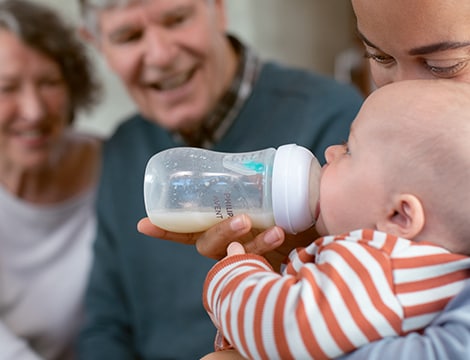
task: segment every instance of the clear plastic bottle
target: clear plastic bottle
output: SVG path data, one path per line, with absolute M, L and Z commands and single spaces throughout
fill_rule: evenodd
M 198 148 L 182 147 L 165 150 L 154 155 L 147 164 L 144 182 L 144 197 L 147 214 L 152 223 L 166 230 L 183 233 L 204 231 L 218 222 L 232 216 L 243 213 L 249 215 L 255 228 L 263 229 L 275 225 L 282 226 L 287 233 L 295 233 L 305 230 L 314 224 L 319 191 L 320 165 L 314 155 L 306 148 L 293 144 L 287 144 L 276 149 L 270 148 L 258 151 L 241 153 L 222 153 Z

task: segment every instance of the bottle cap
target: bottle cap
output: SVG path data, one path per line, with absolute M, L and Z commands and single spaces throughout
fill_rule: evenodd
M 315 222 L 315 213 L 319 195 L 319 182 L 321 166 L 315 156 L 307 149 L 301 146 L 294 144 L 279 146 L 274 159 L 272 183 L 272 198 L 273 212 L 276 225 L 281 227 L 288 233 L 295 234 L 303 231 L 311 227 Z M 316 208 L 311 208 L 311 203 Z M 310 180 L 311 176 L 316 178 Z

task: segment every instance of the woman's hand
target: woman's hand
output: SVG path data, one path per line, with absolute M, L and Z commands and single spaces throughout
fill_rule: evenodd
M 246 214 L 241 214 L 220 222 L 210 228 L 206 232 L 192 233 L 180 233 L 170 232 L 157 227 L 150 222 L 148 218 L 141 219 L 138 224 L 138 231 L 146 235 L 157 238 L 190 245 L 195 245 L 199 253 L 204 256 L 214 259 L 219 260 L 227 255 L 227 248 L 230 243 L 235 242 L 242 244 L 246 252 L 262 255 L 270 262 L 274 269 L 279 269 L 280 264 L 284 260 L 291 250 L 297 247 L 305 246 L 315 240 L 318 236 L 314 228 L 300 234 L 294 235 L 286 235 L 282 228 L 275 226 L 263 231 L 251 228 L 252 224 L 250 219 Z
M 182 233 L 170 232 L 153 225 L 148 218 L 141 219 L 137 225 L 138 231 L 148 236 L 190 245 L 195 245 L 199 253 L 204 256 L 218 260 L 226 256 L 226 249 L 230 243 L 236 241 L 242 244 L 248 253 L 253 253 L 262 255 L 276 248 L 284 242 L 284 233 L 282 229 L 278 227 L 274 227 L 262 232 L 251 228 L 251 219 L 246 215 L 242 214 L 225 220 L 216 224 L 204 232 L 192 233 Z

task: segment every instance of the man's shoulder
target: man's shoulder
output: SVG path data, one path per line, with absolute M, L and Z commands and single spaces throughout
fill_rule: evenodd
M 139 113 L 136 113 L 131 115 L 126 119 L 118 125 L 111 137 L 111 139 L 118 138 L 126 134 L 130 131 L 134 132 L 135 131 L 145 131 L 153 125 L 148 121 Z
M 362 98 L 358 90 L 353 86 L 339 82 L 332 77 L 309 70 L 301 68 L 286 65 L 272 61 L 264 62 L 262 70 L 260 74 L 259 83 L 260 87 L 268 87 L 278 92 L 301 94 L 307 97 L 316 97 L 320 93 L 324 96 L 330 95 L 339 96 L 345 96 L 349 95 L 358 99 Z
M 322 81 L 325 79 L 329 79 L 328 77 L 319 73 L 303 68 L 289 65 L 274 61 L 264 61 L 262 68 L 262 73 L 269 75 L 274 76 L 274 79 L 284 79 L 288 78 L 297 77 L 306 78 L 307 81 L 315 81 L 317 80 Z
M 126 157 L 130 156 L 135 153 L 150 152 L 154 152 L 159 150 L 159 147 L 164 147 L 173 145 L 173 141 L 171 135 L 166 130 L 146 119 L 140 114 L 134 114 L 122 122 L 115 130 L 111 137 L 106 140 L 105 145 L 105 154 L 111 154 L 115 156 L 119 153 L 125 154 Z
M 165 135 L 168 133 L 160 127 L 144 118 L 141 114 L 137 113 L 132 115 L 119 124 L 118 126 L 110 137 L 107 142 L 112 144 L 115 143 L 124 143 L 136 141 L 143 141 L 145 138 L 150 137 L 154 138 L 156 136 L 161 135 Z

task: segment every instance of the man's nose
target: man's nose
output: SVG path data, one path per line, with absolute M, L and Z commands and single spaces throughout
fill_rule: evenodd
M 171 66 L 174 61 L 177 50 L 177 45 L 173 35 L 168 31 L 156 27 L 148 30 L 145 36 L 144 46 L 145 58 L 144 57 L 145 64 L 163 68 Z

